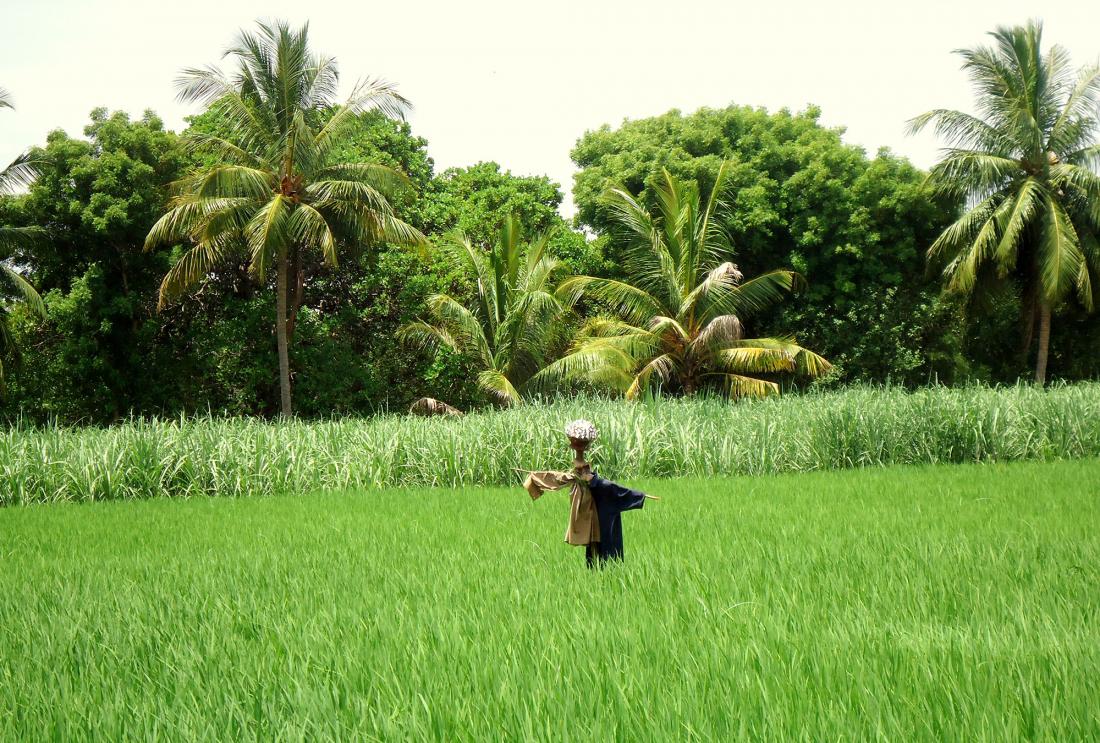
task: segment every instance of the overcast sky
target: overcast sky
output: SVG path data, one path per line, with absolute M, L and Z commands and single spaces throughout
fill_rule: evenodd
M 1095 0 L 959 0 L 901 4 L 880 0 L 842 2 L 583 0 L 425 2 L 421 0 L 295 3 L 272 0 L 191 0 L 187 3 L 152 0 L 3 0 L 0 86 L 12 92 L 17 111 L 0 110 L 0 158 L 5 162 L 56 128 L 80 135 L 92 107 L 104 106 L 137 115 L 151 107 L 176 131 L 195 108 L 176 103 L 173 81 L 181 67 L 217 63 L 238 29 L 260 18 L 284 18 L 296 24 L 309 20 L 313 47 L 338 59 L 345 93 L 361 76 L 380 76 L 395 82 L 416 107 L 409 118 L 416 133 L 427 138 L 437 169 L 494 159 L 516 174 L 548 174 L 568 192 L 572 181 L 571 147 L 585 130 L 668 111 L 741 104 L 798 110 L 811 103 L 821 107 L 826 125 L 847 127 L 846 140 L 872 152 L 885 145 L 926 167 L 934 161 L 938 144 L 929 136 L 905 137 L 906 119 L 933 107 L 969 108 L 971 96 L 952 49 L 984 43 L 984 32 L 1038 15 L 1045 21 L 1045 41 L 1068 47 L 1077 66 L 1097 61 L 1100 50 L 1100 3 Z

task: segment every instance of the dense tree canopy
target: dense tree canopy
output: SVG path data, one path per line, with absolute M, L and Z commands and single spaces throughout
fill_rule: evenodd
M 730 246 L 724 218 L 729 205 L 726 178 L 730 164 L 721 164 L 707 199 L 702 199 L 694 179 L 679 180 L 665 170 L 653 188 L 652 209 L 622 188 L 609 188 L 600 201 L 610 212 L 617 228 L 612 243 L 623 247 L 625 279 L 579 276 L 565 280 L 558 293 L 570 303 L 586 295 L 611 307 L 612 317 L 591 317 L 571 351 L 539 375 L 548 381 L 580 379 L 619 390 L 632 399 L 655 387 L 691 394 L 711 388 L 735 396 L 763 396 L 780 390 L 773 376 L 789 372 L 816 377 L 829 369 L 828 362 L 788 338 L 746 338 L 744 319 L 773 305 L 801 279 L 789 270 L 773 270 L 746 281 L 737 266 L 730 262 Z
M 198 202 L 218 192 L 232 200 L 246 196 L 248 162 L 225 156 L 244 130 L 223 87 L 177 137 L 150 111 L 137 119 L 97 108 L 82 138 L 55 131 L 11 170 L 22 183 L 16 193 L 0 194 L 0 312 L 5 318 L 0 363 L 6 362 L 7 396 L 0 400 L 0 415 L 106 423 L 133 414 L 171 415 L 207 411 L 271 416 L 280 409 L 280 378 L 275 369 L 277 296 L 286 298 L 286 370 L 297 394 L 296 413 L 311 416 L 403 409 L 418 396 L 433 396 L 464 408 L 489 402 L 502 385 L 478 387 L 478 373 L 507 364 L 484 364 L 463 348 L 413 348 L 398 341 L 399 329 L 431 316 L 440 296 L 471 309 L 482 299 L 493 246 L 508 214 L 524 235 L 551 234 L 543 250 L 561 262 L 554 274 L 581 276 L 559 300 L 577 311 L 557 316 L 553 337 L 528 333 L 540 357 L 528 353 L 508 384 L 522 386 L 538 366 L 554 363 L 572 338 L 575 350 L 625 342 L 667 350 L 648 358 L 686 362 L 704 328 L 672 301 L 645 322 L 599 285 L 630 278 L 642 239 L 622 240 L 622 204 L 606 197 L 612 185 L 650 216 L 658 217 L 660 184 L 674 181 L 707 204 L 721 167 L 727 184 L 707 264 L 705 281 L 738 285 L 788 269 L 805 279 L 767 313 L 718 313 L 737 317 L 736 340 L 775 339 L 750 352 L 717 349 L 726 361 L 772 363 L 759 378 L 771 382 L 796 362 L 798 351 L 784 340 L 789 333 L 833 364 L 817 385 L 859 381 L 923 384 L 931 380 L 1012 382 L 1027 374 L 1031 360 L 1019 341 L 1020 316 L 1034 315 L 1028 273 L 991 267 L 971 301 L 942 291 L 939 265 L 928 267 L 927 250 L 981 195 L 969 187 L 931 190 L 922 171 L 884 149 L 871 157 L 819 122 L 816 107 L 796 113 L 738 106 L 653 116 L 586 133 L 575 143 L 575 224 L 564 221 L 561 189 L 546 176 L 517 174 L 492 161 L 435 172 L 427 141 L 386 112 L 342 109 L 323 95 L 302 109 L 293 131 L 335 131 L 316 172 L 343 162 L 350 170 L 400 173 L 404 188 L 387 192 L 391 214 L 427 236 L 422 250 L 414 251 L 383 241 L 342 237 L 338 269 L 326 262 L 327 248 L 288 253 L 287 292 L 276 292 L 276 276 L 257 276 L 253 250 L 226 251 L 216 270 L 195 273 L 194 289 L 157 313 L 158 287 L 203 236 L 187 233 L 145 252 L 142 241 L 185 184 Z M 1051 311 L 1060 313 L 1050 329 L 1051 374 L 1070 379 L 1100 375 L 1100 324 L 1077 284 Z M 1057 177 L 1043 187 L 1073 193 L 1063 206 L 1087 262 L 1097 198 L 1081 178 Z M 999 153 L 1053 177 L 1078 160 L 1095 174 L 1094 142 L 1078 122 L 1079 149 L 1048 147 L 1030 161 L 1021 148 Z M 1005 167 L 973 171 L 970 186 L 1013 192 L 1037 174 Z M 688 374 L 667 374 L 665 391 L 684 392 L 697 385 Z M 623 365 L 619 380 L 678 369 Z M 455 260 L 454 232 L 468 236 L 470 261 Z M 992 154 L 1004 141 L 970 141 L 973 152 Z M 1031 243 L 1021 240 L 1016 267 L 1027 265 Z M 37 314 L 30 286 L 39 288 L 46 317 Z M 510 329 L 506 315 L 485 337 Z M 236 186 L 218 166 L 237 168 Z
M 241 414 L 273 414 L 278 408 L 278 383 L 272 371 L 274 298 L 249 276 L 247 256 L 204 281 L 199 290 L 156 313 L 159 279 L 178 258 L 179 247 L 142 252 L 141 241 L 168 202 L 169 185 L 204 158 L 189 153 L 152 113 L 134 122 L 124 114 L 96 110 L 81 139 L 54 131 L 46 147 L 31 153 L 46 164 L 27 196 L 0 199 L 0 223 L 49 226 L 49 240 L 19 254 L 18 261 L 41 286 L 50 313 L 44 323 L 24 311 L 13 314 L 13 339 L 30 349 L 29 360 L 9 375 L 9 393 L 2 410 L 66 420 L 110 421 L 130 413 L 159 414 L 210 410 Z M 466 361 L 456 354 L 415 352 L 397 342 L 396 329 L 422 316 L 428 296 L 443 292 L 465 301 L 476 293 L 472 277 L 450 261 L 446 251 L 430 247 L 421 254 L 383 245 L 379 251 L 347 258 L 336 272 L 318 260 L 304 263 L 305 288 L 292 351 L 295 367 L 309 371 L 295 375 L 299 414 L 365 413 L 385 408 L 402 409 L 415 398 L 432 393 L 464 407 L 487 401 Z M 409 220 L 423 228 L 421 213 L 448 214 L 452 225 L 465 224 L 477 235 L 500 229 L 499 213 L 472 200 L 453 197 L 464 179 L 455 175 L 435 176 L 425 140 L 414 135 L 407 124 L 368 112 L 361 115 L 340 148 L 354 157 L 405 169 L 414 188 Z M 568 228 L 555 211 L 563 196 L 556 187 L 531 191 L 532 178 L 510 175 L 492 163 L 474 167 L 496 173 L 494 190 L 501 203 L 529 203 L 528 213 L 555 227 L 551 249 L 563 249 L 571 270 L 591 270 L 600 263 L 588 242 Z M 207 134 L 222 130 L 213 113 L 194 117 L 190 125 Z M 94 219 L 93 204 L 114 220 Z
M 949 220 L 953 204 L 948 200 L 932 200 L 922 188 L 923 174 L 904 160 L 883 151 L 871 160 L 858 148 L 842 143 L 841 131 L 820 126 L 816 107 L 796 114 L 735 106 L 719 110 L 702 109 L 688 116 L 676 111 L 586 133 L 571 153 L 579 168 L 574 191 L 580 223 L 602 235 L 611 229 L 611 218 L 599 195 L 612 183 L 646 200 L 664 167 L 676 177 L 693 179 L 708 194 L 721 164 L 729 160 L 730 205 L 724 226 L 731 237 L 732 257 L 747 276 L 787 266 L 804 275 L 808 288 L 753 331 L 766 334 L 796 327 L 804 342 L 835 362 L 835 378 L 924 382 L 932 374 L 951 376 L 957 372 L 959 339 L 944 333 L 943 309 L 936 283 L 925 278 L 924 249 Z M 621 256 L 611 255 L 613 265 L 622 265 Z
M 96 109 L 84 131 L 86 139 L 75 139 L 58 130 L 50 134 L 46 146 L 31 152 L 40 173 L 28 193 L 7 204 L 13 222 L 45 228 L 45 236 L 15 250 L 14 259 L 41 289 L 48 312 L 44 323 L 27 316 L 13 331 L 22 346 L 32 351 L 11 383 L 13 403 L 66 419 L 107 420 L 146 408 L 150 398 L 165 394 L 175 373 L 169 348 L 153 346 L 160 324 L 155 315 L 155 286 L 170 263 L 168 251 L 143 252 L 144 233 L 161 212 L 167 197 L 167 185 L 182 174 L 188 159 L 177 139 L 151 111 L 135 122 L 123 113 Z

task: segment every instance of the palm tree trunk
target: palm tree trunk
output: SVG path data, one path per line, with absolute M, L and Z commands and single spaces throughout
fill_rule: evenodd
M 289 265 L 288 284 L 289 304 L 287 318 L 287 329 L 288 345 L 293 344 L 298 314 L 303 300 L 304 290 L 304 273 L 301 256 L 300 249 L 295 249 L 294 256 Z
M 289 369 L 287 325 L 287 302 L 288 264 L 286 252 L 281 250 L 278 260 L 276 298 L 277 311 L 276 328 L 280 381 L 281 403 L 281 414 L 282 418 L 289 418 L 292 414 Z
M 1035 375 L 1035 382 L 1041 386 L 1045 384 L 1048 357 L 1051 317 L 1050 303 L 1044 299 L 1040 302 L 1039 315 L 1039 327 L 1038 348 Z

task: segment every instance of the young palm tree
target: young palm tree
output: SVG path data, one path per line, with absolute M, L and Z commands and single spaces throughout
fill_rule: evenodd
M 629 282 L 579 276 L 563 282 L 558 293 L 568 303 L 587 296 L 610 305 L 618 317 L 591 319 L 571 352 L 539 373 L 539 383 L 550 384 L 567 379 L 583 379 L 617 388 L 633 400 L 654 381 L 692 394 L 707 385 L 719 384 L 732 395 L 762 396 L 779 390 L 777 383 L 754 375 L 793 372 L 815 377 L 831 368 L 826 360 L 787 338 L 745 338 L 741 318 L 766 308 L 795 286 L 799 276 L 788 270 L 776 270 L 746 281 L 735 265 L 722 259 L 732 251 L 729 238 L 721 226 L 727 164 L 721 166 L 709 198 L 703 203 L 696 185 L 679 181 L 666 171 L 655 191 L 657 214 L 651 214 L 633 195 L 621 188 L 610 190 L 603 198 L 628 241 L 625 267 Z
M 1035 381 L 1045 383 L 1052 312 L 1074 295 L 1088 311 L 1094 307 L 1100 264 L 1100 180 L 1094 171 L 1100 161 L 1100 148 L 1096 141 L 1100 95 L 1100 68 L 1093 66 L 1074 73 L 1066 50 L 1054 45 L 1045 56 L 1041 51 L 1042 24 L 1034 21 L 1023 27 L 999 28 L 993 33 L 994 46 L 960 50 L 964 68 L 977 90 L 977 116 L 954 110 L 933 110 L 909 122 L 914 133 L 931 124 L 948 145 L 942 160 L 932 168 L 928 179 L 940 191 L 968 199 L 965 213 L 930 246 L 929 258 L 947 260 L 944 274 L 948 289 L 968 296 L 1010 277 L 1019 281 L 1023 289 L 1026 336 L 1029 342 L 1036 319 L 1039 327 Z
M 476 305 L 472 311 L 447 294 L 432 295 L 426 304 L 431 320 L 420 320 L 400 328 L 399 337 L 409 344 L 426 348 L 450 348 L 471 360 L 479 369 L 478 386 L 501 404 L 516 404 L 528 380 L 546 364 L 547 357 L 562 329 L 560 322 L 567 309 L 552 292 L 551 282 L 564 266 L 545 252 L 550 234 L 539 235 L 530 245 L 523 245 L 519 221 L 511 215 L 505 219 L 498 242 L 488 251 L 471 244 L 468 238 L 460 233 L 449 235 L 444 247 L 456 261 L 470 270 L 477 280 Z
M 260 25 L 257 33 L 243 32 L 225 55 L 235 59 L 238 70 L 229 78 L 213 67 L 185 70 L 178 82 L 180 100 L 210 105 L 229 126 L 228 136 L 193 133 L 185 136 L 192 147 L 216 155 L 219 162 L 179 182 L 168 212 L 149 231 L 146 248 L 189 239 L 194 245 L 164 277 L 160 294 L 161 306 L 245 249 L 255 278 L 262 280 L 273 263 L 276 270 L 276 324 L 282 416 L 292 414 L 287 332 L 288 266 L 299 262 L 302 251 L 318 252 L 329 265 L 337 265 L 338 245 L 363 246 L 385 241 L 397 244 L 421 244 L 423 235 L 396 217 L 389 198 L 407 182 L 402 174 L 376 164 L 332 162 L 333 149 L 358 114 L 373 107 L 394 118 L 402 115 L 408 104 L 388 83 L 370 81 L 357 85 L 347 102 L 331 110 L 339 76 L 334 59 L 310 53 L 307 25 L 296 31 L 281 23 Z
M 0 394 L 4 388 L 3 355 L 15 350 L 8 324 L 8 318 L 13 302 L 22 301 L 41 317 L 45 315 L 44 305 L 37 291 L 19 273 L 4 262 L 12 248 L 30 243 L 41 236 L 41 229 L 30 227 L 12 227 L 0 224 Z M 32 161 L 24 153 L 0 172 L 0 194 L 13 192 L 20 185 L 28 185 L 34 178 L 37 172 Z M 14 108 L 10 94 L 0 87 L 0 108 Z

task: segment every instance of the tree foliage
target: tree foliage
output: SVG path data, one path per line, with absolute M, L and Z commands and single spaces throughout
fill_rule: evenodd
M 940 299 L 937 283 L 925 277 L 924 250 L 949 220 L 954 205 L 950 198 L 931 198 L 922 187 L 924 175 L 906 161 L 883 151 L 871 160 L 858 148 L 842 143 L 840 130 L 821 127 L 816 107 L 796 114 L 733 106 L 723 109 L 702 109 L 688 116 L 676 111 L 590 132 L 581 138 L 571 154 L 579 168 L 574 189 L 579 223 L 605 237 L 613 231 L 614 217 L 600 195 L 614 183 L 646 202 L 667 170 L 677 179 L 695 181 L 704 197 L 709 193 L 724 162 L 729 204 L 722 217 L 736 262 L 745 275 L 756 275 L 786 266 L 804 275 L 808 286 L 774 313 L 753 323 L 754 335 L 780 334 L 787 328 L 797 328 L 802 339 L 836 364 L 830 379 L 923 382 L 933 375 L 948 379 L 967 373 L 958 328 L 940 322 L 954 311 Z M 606 250 L 611 267 L 623 267 L 624 258 L 613 241 Z M 862 339 L 881 338 L 873 354 L 853 353 Z
M 563 265 L 547 249 L 551 234 L 543 233 L 528 243 L 524 243 L 519 218 L 513 215 L 504 218 L 497 241 L 488 249 L 476 245 L 461 231 L 451 233 L 443 244 L 446 252 L 455 263 L 462 265 L 475 280 L 476 294 L 471 308 L 447 294 L 434 294 L 425 303 L 430 320 L 421 319 L 401 327 L 400 336 L 408 344 L 434 350 L 449 349 L 469 359 L 477 370 L 479 388 L 501 404 L 513 404 L 520 401 L 522 391 L 530 378 L 549 363 L 552 353 L 563 338 L 561 324 L 567 308 L 554 294 L 554 283 L 561 276 Z
M 259 25 L 256 33 L 243 32 L 227 53 L 238 65 L 231 77 L 214 68 L 188 69 L 178 81 L 181 100 L 206 104 L 229 128 L 227 136 L 190 131 L 186 143 L 213 158 L 213 163 L 175 184 L 176 193 L 166 214 L 152 226 L 146 240 L 147 247 L 186 241 L 195 245 L 177 261 L 161 283 L 161 306 L 245 251 L 251 274 L 262 282 L 271 266 L 276 267 L 276 325 L 282 415 L 291 415 L 291 395 L 287 306 L 291 290 L 300 295 L 300 285 L 290 287 L 288 274 L 293 270 L 300 282 L 302 254 L 314 253 L 336 267 L 339 247 L 366 248 L 385 242 L 412 246 L 423 242 L 423 234 L 398 218 L 389 200 L 408 183 L 403 173 L 375 163 L 338 161 L 333 155 L 363 110 L 377 110 L 390 117 L 400 117 L 408 104 L 388 82 L 362 81 L 343 105 L 332 108 L 339 78 L 335 61 L 310 51 L 307 25 L 296 31 L 283 22 Z
M 742 318 L 768 308 L 795 286 L 800 277 L 788 270 L 773 270 L 745 282 L 737 266 L 727 260 L 731 250 L 725 224 L 728 164 L 721 164 L 705 201 L 693 180 L 680 181 L 665 170 L 652 190 L 655 212 L 622 188 L 611 188 L 601 200 L 613 217 L 624 257 L 625 280 L 584 276 L 565 280 L 558 293 L 570 303 L 588 295 L 612 307 L 616 316 L 589 319 L 581 337 L 568 355 L 547 367 L 539 376 L 547 383 L 578 378 L 619 390 L 632 400 L 654 385 L 688 394 L 714 386 L 734 396 L 764 396 L 779 390 L 777 382 L 763 377 L 789 372 L 814 377 L 826 372 L 830 366 L 822 357 L 800 346 L 791 338 L 747 338 Z
M 958 51 L 977 95 L 977 115 L 942 108 L 928 112 L 910 122 L 914 132 L 930 125 L 948 143 L 943 158 L 932 168 L 928 179 L 940 192 L 967 199 L 967 208 L 928 248 L 930 258 L 947 263 L 943 273 L 948 289 L 966 296 L 1012 278 L 1022 290 L 1025 337 L 1038 325 L 1038 346 L 1035 369 L 1036 382 L 1045 383 L 1052 311 L 1073 300 L 1090 313 L 1100 294 L 1100 179 L 1094 171 L 1100 162 L 1100 65 L 1073 70 L 1068 53 L 1058 45 L 1043 53 L 1041 23 L 1031 22 L 1021 27 L 1002 27 L 993 32 L 994 45 Z
M 758 278 L 771 275 L 784 300 L 764 312 L 731 311 L 710 338 L 777 340 L 717 361 L 758 364 L 729 372 L 766 383 L 789 379 L 798 353 L 783 343 L 789 330 L 831 362 L 832 370 L 813 384 L 887 380 L 913 385 L 934 379 L 1014 381 L 1034 363 L 1019 343 L 1020 317 L 1034 317 L 1034 273 L 1022 270 L 1046 244 L 1022 229 L 1012 270 L 986 261 L 968 297 L 941 292 L 941 277 L 926 269 L 926 251 L 962 213 L 992 195 L 968 188 L 1017 188 L 1027 177 L 1000 172 L 955 141 L 941 191 L 929 191 L 923 172 L 885 150 L 871 157 L 819 123 L 815 107 L 798 113 L 739 107 L 670 113 L 588 132 L 575 145 L 577 230 L 561 218 L 562 191 L 546 176 L 515 174 L 490 161 L 435 173 L 427 142 L 389 110 L 350 110 L 321 95 L 301 109 L 292 131 L 333 132 L 323 167 L 342 164 L 400 181 L 400 188 L 375 188 L 402 222 L 426 235 L 430 247 L 420 253 L 386 242 L 336 236 L 338 267 L 327 261 L 325 247 L 288 251 L 286 291 L 279 292 L 277 270 L 258 280 L 246 228 L 199 282 L 157 313 L 161 281 L 194 247 L 190 230 L 146 252 L 144 238 L 170 205 L 172 183 L 184 186 L 175 196 L 248 200 L 253 166 L 232 147 L 261 141 L 241 119 L 249 97 L 232 69 L 228 81 L 196 72 L 214 102 L 178 138 L 151 111 L 136 119 L 97 108 L 82 138 L 56 131 L 5 171 L 8 192 L 0 194 L 0 289 L 7 396 L 0 400 L 0 415 L 108 424 L 127 416 L 207 412 L 272 416 L 281 410 L 281 378 L 294 385 L 296 412 L 310 416 L 406 409 L 413 400 L 427 395 L 466 408 L 496 399 L 504 384 L 478 386 L 479 373 L 495 367 L 518 393 L 535 390 L 529 375 L 566 349 L 583 316 L 592 317 L 578 346 L 605 353 L 662 349 L 677 363 L 633 368 L 604 363 L 601 374 L 563 375 L 624 389 L 660 381 L 670 391 L 716 384 L 719 378 L 683 372 L 711 353 L 688 326 L 706 329 L 658 286 L 629 278 L 646 238 L 621 228 L 626 196 L 657 226 L 665 222 L 659 193 L 677 180 L 681 203 L 708 203 L 720 171 L 724 184 L 707 244 L 724 253 L 701 280 L 747 296 Z M 556 277 L 579 276 L 557 300 L 563 311 L 543 343 L 531 342 L 523 361 L 508 368 L 506 354 L 482 364 L 476 353 L 438 352 L 399 341 L 398 330 L 420 320 L 444 327 L 428 308 L 433 297 L 444 296 L 476 313 L 506 215 L 514 215 L 518 234 L 551 233 L 542 250 L 557 260 Z M 1100 322 L 1087 309 L 1077 270 L 1050 326 L 1049 368 L 1066 379 L 1100 375 Z M 1088 264 L 1092 182 L 1063 166 L 1096 167 L 1091 148 L 1067 148 L 1027 161 L 1047 175 Z M 1083 103 L 1093 89 L 1083 76 L 1071 80 L 1082 92 L 1066 96 L 1069 64 L 1053 50 L 1023 65 L 1027 91 L 1060 91 L 1065 120 L 1050 123 L 1048 139 L 1063 144 L 1088 129 Z M 662 307 L 667 323 L 651 325 L 630 312 L 610 287 L 614 281 L 639 287 Z M 286 317 L 286 376 L 273 368 L 279 345 L 276 317 Z M 992 107 L 975 112 L 984 121 L 1015 106 L 1003 89 Z M 498 320 L 481 332 L 489 346 L 517 324 Z M 660 250 L 695 239 L 682 230 L 659 234 Z M 945 266 L 966 251 L 966 242 L 943 252 Z M 447 237 L 457 231 L 467 234 L 470 252 Z M 991 229 L 1003 243 L 1005 221 L 995 217 Z M 972 151 L 998 153 L 974 139 Z M 1030 223 L 1050 223 L 1050 208 Z M 988 60 L 1008 50 L 999 40 Z M 1026 160 L 1023 146 L 1009 155 Z

